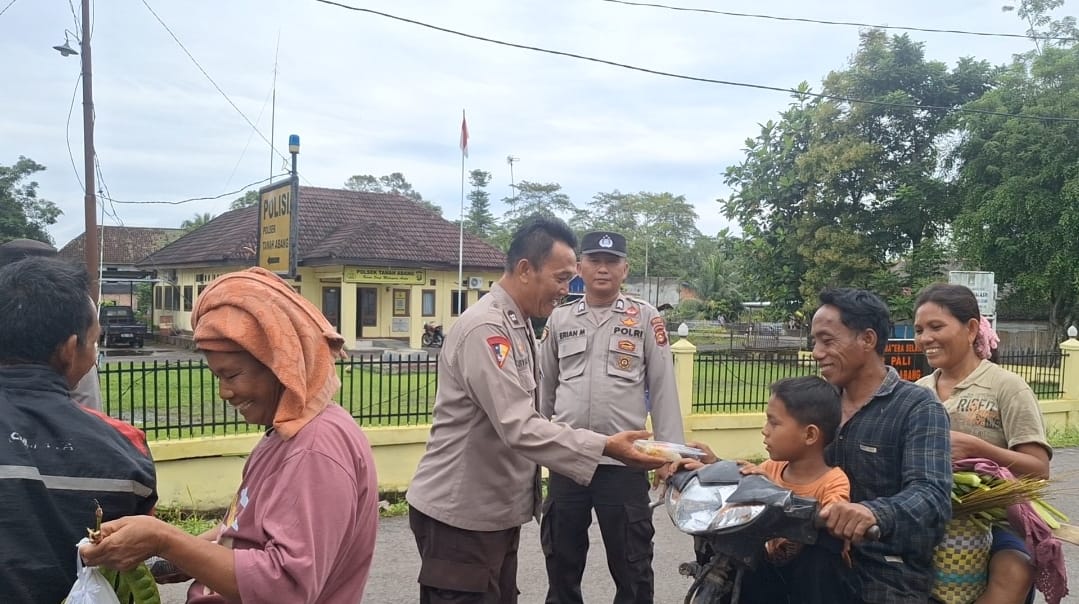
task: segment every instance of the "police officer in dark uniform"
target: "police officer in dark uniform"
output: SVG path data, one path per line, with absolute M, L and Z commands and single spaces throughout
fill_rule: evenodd
M 644 429 L 650 406 L 655 438 L 682 443 L 684 436 L 676 389 L 673 362 L 664 321 L 654 306 L 620 292 L 628 271 L 625 237 L 615 232 L 590 232 L 583 237 L 578 271 L 585 284 L 585 297 L 556 308 L 547 323 L 540 349 L 540 413 L 552 420 L 605 434 Z M 571 604 L 583 602 L 580 587 L 589 544 L 588 529 L 595 509 L 616 588 L 615 604 L 648 603 L 653 602 L 652 541 L 654 533 L 649 505 L 647 473 L 604 457 L 589 486 L 582 486 L 555 472 L 551 472 L 548 495 L 542 514 L 541 537 L 549 581 L 547 603 Z

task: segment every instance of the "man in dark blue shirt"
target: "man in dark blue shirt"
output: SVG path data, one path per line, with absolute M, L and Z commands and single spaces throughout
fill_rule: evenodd
M 75 545 L 95 523 L 95 510 L 100 504 L 105 521 L 133 514 L 150 514 L 157 499 L 155 468 L 140 432 L 73 402 L 69 390 L 94 366 L 99 328 L 96 310 L 87 290 L 88 278 L 84 269 L 58 259 L 32 257 L 0 268 L 0 432 L 5 438 L 5 446 L 0 448 L 0 500 L 5 503 L 0 515 L 0 602 L 57 603 L 68 593 L 76 576 Z
M 825 453 L 829 463 L 843 469 L 851 481 L 851 503 L 829 505 L 821 514 L 833 536 L 852 541 L 853 566 L 836 568 L 846 601 L 879 604 L 927 602 L 933 582 L 933 550 L 943 535 L 950 513 L 951 472 L 948 416 L 929 391 L 901 380 L 894 369 L 885 365 L 883 354 L 889 331 L 889 312 L 879 297 L 865 290 L 835 289 L 821 293 L 821 305 L 812 318 L 813 354 L 825 379 L 842 390 L 842 418 L 841 429 Z M 866 531 L 875 524 L 881 528 L 880 542 L 863 541 Z

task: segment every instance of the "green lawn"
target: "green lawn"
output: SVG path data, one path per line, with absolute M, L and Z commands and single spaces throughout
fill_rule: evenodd
M 693 411 L 702 413 L 763 411 L 770 394 L 769 385 L 782 378 L 818 374 L 816 363 L 811 361 L 746 359 L 725 359 L 721 362 L 707 362 L 708 357 L 701 356 L 695 364 L 693 402 Z
M 111 415 L 144 429 L 149 439 L 164 439 L 211 435 L 240 434 L 262 429 L 244 422 L 242 417 L 220 399 L 216 379 L 201 362 L 184 362 L 166 363 L 109 363 L 100 372 L 103 405 Z M 376 361 L 337 365 L 342 387 L 335 399 L 365 426 L 385 426 L 419 424 L 430 422 L 430 408 L 434 401 L 436 374 L 426 363 L 413 363 L 404 371 L 389 371 L 391 366 Z

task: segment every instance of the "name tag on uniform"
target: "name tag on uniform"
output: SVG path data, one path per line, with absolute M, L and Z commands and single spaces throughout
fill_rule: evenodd
M 869 453 L 877 453 L 878 451 L 876 447 L 864 444 L 859 444 L 859 448 L 863 451 Z

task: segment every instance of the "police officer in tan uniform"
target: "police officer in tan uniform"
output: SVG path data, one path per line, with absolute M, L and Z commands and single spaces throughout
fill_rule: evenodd
M 541 387 L 541 413 L 554 421 L 606 434 L 643 429 L 650 407 L 656 439 L 682 443 L 684 437 L 681 413 L 677 397 L 673 362 L 664 321 L 653 305 L 620 293 L 621 286 L 628 273 L 625 238 L 618 233 L 602 231 L 584 235 L 578 269 L 585 283 L 585 298 L 556 308 L 546 326 L 540 349 Z M 649 505 L 647 473 L 604 456 L 590 484 L 582 485 L 552 468 L 541 528 L 541 538 L 549 576 L 548 604 L 573 604 L 582 602 L 580 585 L 589 545 L 588 529 L 594 508 L 606 550 L 608 566 L 616 586 L 615 604 L 649 603 L 653 602 L 652 541 L 654 533 Z
M 492 290 L 464 313 L 449 331 L 438 360 L 439 377 L 432 426 L 426 450 L 407 493 L 412 528 L 421 557 L 420 602 L 493 604 L 517 602 L 516 568 L 520 526 L 540 513 L 539 464 L 548 466 L 574 482 L 588 485 L 604 456 L 641 468 L 657 468 L 663 462 L 634 450 L 631 442 L 649 433 L 631 430 L 610 436 L 551 422 L 540 416 L 535 341 L 529 318 L 548 317 L 568 290 L 568 284 L 576 272 L 575 235 L 560 219 L 530 219 L 514 235 L 508 253 L 505 273 Z

